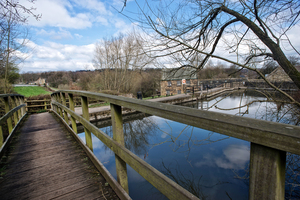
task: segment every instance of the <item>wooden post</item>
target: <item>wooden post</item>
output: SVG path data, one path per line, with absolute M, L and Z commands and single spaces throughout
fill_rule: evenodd
M 47 110 L 47 101 L 45 97 L 44 99 L 44 106 L 45 104 L 44 109 Z
M 122 114 L 121 106 L 116 105 L 114 104 L 110 104 L 111 111 L 111 115 L 113 132 L 113 139 L 120 144 L 120 145 L 125 146 L 124 139 L 123 127 Z M 120 184 L 127 193 L 129 193 L 128 184 L 127 169 L 126 164 L 119 156 L 115 155 L 116 168 L 117 174 L 117 179 Z
M 55 105 L 53 105 L 53 107 L 56 113 L 58 113 L 58 107 Z M 57 103 L 57 98 L 56 94 L 53 94 L 53 101 L 56 101 Z
M 61 93 L 62 99 L 62 103 L 65 107 L 66 105 L 66 98 L 65 93 Z M 68 123 L 69 125 L 69 121 L 68 114 L 64 109 L 64 118 L 67 124 Z
M 28 112 L 28 106 L 27 108 L 28 104 L 26 100 L 26 102 L 24 101 L 22 102 L 26 104 L 25 109 L 24 113 L 25 112 Z
M 4 97 L 5 107 L 5 113 L 8 113 L 10 110 L 9 101 L 9 97 Z M 7 120 L 8 129 L 9 131 L 9 135 L 12 131 L 12 121 L 10 116 Z
M 82 108 L 83 118 L 89 121 L 89 116 L 88 105 L 88 101 L 87 97 L 83 96 L 81 96 L 81 100 Z M 84 127 L 85 132 L 86 144 L 89 148 L 92 152 L 93 151 L 92 140 L 91 133 L 92 132 L 88 130 L 88 129 Z
M 0 124 L 0 148 L 1 148 L 4 142 L 4 135 L 3 134 L 2 127 Z
M 68 94 L 69 98 L 69 106 L 71 110 L 75 112 L 75 111 L 74 101 L 73 94 L 68 93 L 70 94 Z M 71 116 L 72 127 L 74 132 L 77 133 L 78 133 L 77 131 L 77 127 L 75 118 Z
M 24 116 L 25 114 L 25 109 L 27 108 L 23 107 L 22 107 L 21 111 L 21 115 Z M 24 104 L 24 97 L 22 97 L 19 99 L 20 103 L 20 104 Z
M 21 97 L 15 97 L 15 101 L 17 106 L 21 105 L 20 98 Z M 21 112 L 22 108 L 18 110 L 18 120 L 20 120 L 22 116 Z
M 60 92 L 57 96 L 57 101 L 60 103 L 62 103 L 61 98 L 61 94 Z M 59 111 L 59 115 L 63 118 L 63 115 L 62 108 L 58 107 Z
M 250 162 L 250 171 L 249 194 L 249 199 L 252 200 L 261 199 L 268 200 L 266 199 L 279 200 L 283 200 L 285 193 L 285 170 L 286 156 L 286 152 L 264 146 L 253 143 L 251 143 Z
M 14 112 L 13 115 L 14 123 L 14 125 L 15 127 L 18 122 L 18 119 L 17 112 Z M 11 97 L 12 106 L 13 108 L 17 107 L 16 100 L 15 102 L 15 97 Z

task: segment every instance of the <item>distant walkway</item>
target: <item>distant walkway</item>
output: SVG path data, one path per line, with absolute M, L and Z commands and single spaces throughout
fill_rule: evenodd
M 43 113 L 29 116 L 22 128 L 17 141 L 13 144 L 14 148 L 10 153 L 6 165 L 5 175 L 0 180 L 0 200 L 11 199 L 105 199 L 119 199 L 110 187 L 105 187 L 106 182 L 89 160 L 84 152 L 67 131 L 64 126 L 55 119 L 51 113 Z
M 147 101 L 159 102 L 163 102 L 176 100 L 183 99 L 191 98 L 192 96 L 189 94 L 178 94 L 176 95 L 170 96 L 157 98 L 153 99 L 148 99 Z M 110 106 L 103 106 L 99 107 L 89 108 L 89 112 L 90 114 L 102 112 L 108 111 L 110 110 Z M 225 88 L 215 88 L 211 89 L 202 91 L 202 94 L 213 93 L 223 90 Z M 82 108 L 80 107 L 76 107 L 75 109 L 75 113 L 82 115 Z M 201 92 L 196 92 L 199 93 Z

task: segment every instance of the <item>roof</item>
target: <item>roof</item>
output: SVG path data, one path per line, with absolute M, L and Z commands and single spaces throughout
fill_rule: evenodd
M 173 80 L 190 79 L 197 79 L 197 76 L 196 69 L 189 67 L 180 67 L 182 68 L 178 68 L 164 69 L 162 75 L 162 80 Z
M 278 67 L 270 73 L 267 77 L 267 80 L 272 81 L 281 81 L 292 82 L 291 78 L 289 77 L 283 69 L 282 67 Z M 300 70 L 300 66 L 295 66 L 295 67 L 299 72 Z

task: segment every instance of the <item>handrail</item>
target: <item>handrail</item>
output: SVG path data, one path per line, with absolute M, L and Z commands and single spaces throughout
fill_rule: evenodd
M 19 123 L 23 118 L 26 114 L 25 109 L 26 104 L 24 104 L 24 97 L 23 95 L 15 94 L 0 94 L 0 98 L 4 99 L 5 108 L 5 112 L 6 114 L 0 118 L 0 158 L 2 157 L 3 153 L 9 144 L 10 140 L 13 137 L 10 137 Z M 8 133 L 4 133 L 2 129 L 3 124 L 7 124 L 8 129 Z M 10 104 L 15 108 L 11 109 L 10 108 Z M 12 117 L 13 119 L 14 124 L 13 122 L 12 124 Z
M 9 117 L 13 116 L 13 114 L 17 111 L 21 109 L 21 108 L 26 106 L 26 104 L 22 104 L 18 106 L 10 110 L 10 111 L 0 118 L 0 126 L 4 124 Z
M 146 113 L 159 116 L 165 118 L 186 124 L 216 132 L 244 140 L 251 142 L 250 159 L 250 186 L 249 193 L 250 199 L 257 199 L 257 197 L 274 196 L 274 199 L 284 199 L 285 159 L 285 152 L 300 154 L 300 127 L 296 126 L 260 120 L 209 111 L 199 110 L 192 108 L 139 100 L 116 96 L 82 91 L 64 90 L 62 91 L 57 91 L 52 94 L 53 99 L 60 101 L 60 97 L 67 93 L 71 96 L 75 94 L 79 95 L 85 98 L 94 98 L 108 102 L 112 105 L 116 105 L 125 107 Z M 175 197 L 167 193 L 159 182 L 152 181 L 153 177 L 158 176 L 155 169 L 142 160 L 141 161 L 133 154 L 113 140 L 104 133 L 89 123 L 88 118 L 83 118 L 76 115 L 72 110 L 57 102 L 51 103 L 57 108 L 61 116 L 69 114 L 75 119 L 82 123 L 84 127 L 94 134 L 120 157 L 123 161 L 131 166 L 147 180 L 169 198 L 178 199 L 177 193 L 172 189 L 177 188 L 170 183 L 163 182 L 168 185 L 167 190 L 171 190 Z M 264 179 L 273 184 L 266 184 Z M 265 170 L 269 172 L 266 178 Z M 138 167 L 144 166 L 142 171 Z M 144 174 L 144 168 L 148 171 Z

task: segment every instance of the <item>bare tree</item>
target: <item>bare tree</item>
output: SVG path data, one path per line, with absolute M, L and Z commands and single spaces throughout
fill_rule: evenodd
M 119 92 L 129 92 L 132 87 L 132 71 L 143 69 L 143 68 L 154 60 L 143 54 L 143 47 L 142 40 L 140 40 L 136 34 L 132 33 L 126 36 L 122 35 L 108 39 L 103 39 L 103 41 L 96 44 L 95 54 L 94 59 L 94 67 L 101 72 L 101 78 L 99 79 L 101 86 L 102 90 L 115 90 Z
M 149 49 L 149 51 L 156 51 L 156 56 L 162 56 L 171 55 L 179 52 L 188 60 L 195 54 L 201 54 L 205 57 L 195 68 L 199 70 L 203 68 L 207 61 L 211 58 L 222 60 L 237 66 L 241 69 L 245 68 L 254 71 L 272 87 L 279 92 L 285 95 L 293 102 L 298 103 L 288 94 L 280 90 L 265 77 L 256 66 L 267 58 L 273 60 L 281 66 L 299 89 L 300 87 L 300 73 L 289 60 L 283 50 L 283 46 L 289 45 L 290 49 L 294 50 L 294 54 L 299 54 L 299 51 L 293 45 L 289 39 L 287 33 L 290 30 L 299 22 L 300 8 L 300 2 L 297 0 L 252 0 L 246 1 L 240 0 L 236 1 L 224 0 L 226 1 L 212 0 L 160 1 L 156 4 L 150 3 L 146 0 L 144 5 L 136 2 L 140 8 L 142 14 L 139 22 L 144 29 L 149 28 L 157 34 L 149 34 L 155 38 L 155 49 Z M 221 54 L 219 50 L 223 46 L 229 52 L 236 56 L 236 59 L 231 59 Z
M 15 75 L 18 70 L 17 65 L 23 59 L 25 59 L 18 55 L 24 50 L 25 44 L 27 42 L 28 32 L 24 25 L 27 23 L 27 17 L 23 14 L 25 13 L 29 14 L 33 16 L 37 19 L 41 16 L 33 14 L 34 8 L 27 8 L 21 5 L 18 1 L 12 0 L 0 0 L 0 53 L 0 72 L 3 76 L 4 81 L 2 81 L 4 86 L 4 93 L 8 93 L 8 85 L 12 80 L 12 75 Z M 34 3 L 34 0 L 30 0 L 30 2 Z

